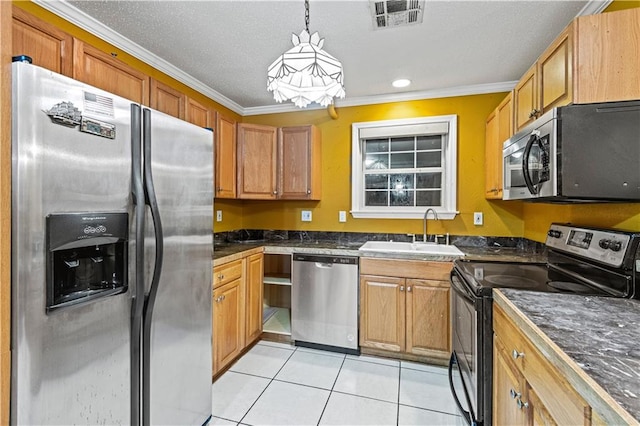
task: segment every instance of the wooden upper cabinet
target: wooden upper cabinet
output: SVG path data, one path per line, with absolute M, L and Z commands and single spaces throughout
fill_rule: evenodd
M 314 126 L 302 126 L 298 127 L 287 127 L 279 129 L 278 144 L 278 198 L 285 199 L 299 199 L 319 200 L 321 196 L 321 154 L 320 150 L 321 138 L 319 129 Z
M 566 105 L 573 101 L 573 25 L 569 25 L 542 54 L 538 60 L 537 68 L 539 76 L 539 108 L 542 114 L 555 106 Z
M 214 121 L 213 116 L 214 112 L 212 110 L 198 102 L 192 99 L 187 97 L 186 102 L 185 120 L 191 123 L 204 128 L 213 128 L 213 123 Z
M 539 112 L 538 105 L 538 84 L 536 68 L 537 64 L 534 64 L 523 76 L 516 85 L 514 89 L 515 126 L 517 131 L 528 124 L 534 121 Z
M 73 56 L 73 40 L 72 36 L 14 6 L 12 10 L 13 21 L 12 34 L 12 55 L 26 55 L 32 58 L 33 64 L 67 76 L 72 76 Z
M 215 198 L 236 198 L 236 156 L 237 142 L 236 121 L 217 112 L 216 117 L 215 148 Z
M 631 9 L 586 16 L 577 18 L 575 23 L 577 66 L 574 78 L 576 92 L 574 98 L 575 103 L 585 103 L 640 99 L 640 7 Z
M 237 198 L 256 199 L 275 199 L 277 195 L 277 128 L 270 126 L 242 123 L 238 124 L 237 137 Z
M 129 66 L 116 58 L 77 39 L 74 39 L 74 48 L 73 77 L 78 80 L 138 103 L 149 106 L 149 87 L 150 79 L 148 75 Z
M 525 74 L 520 80 L 514 89 L 515 127 L 517 132 L 552 108 L 558 106 L 567 105 L 573 101 L 573 24 L 569 24 L 563 31 L 542 54 L 537 61 Z
M 177 90 L 154 79 L 151 79 L 150 90 L 150 107 L 156 110 L 180 119 L 184 119 L 185 113 L 185 102 L 186 98 L 185 94 Z
M 502 144 L 513 135 L 513 92 L 510 92 L 487 118 L 485 145 L 485 198 L 490 199 L 502 199 Z

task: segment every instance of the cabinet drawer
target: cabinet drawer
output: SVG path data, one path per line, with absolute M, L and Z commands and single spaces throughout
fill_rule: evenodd
M 213 288 L 216 288 L 221 285 L 225 284 L 234 280 L 242 276 L 243 270 L 243 258 L 235 261 L 222 265 L 215 267 L 213 271 Z
M 591 419 L 591 407 L 576 393 L 568 382 L 538 350 L 529 341 L 498 306 L 494 305 L 494 328 L 496 337 L 505 348 L 510 358 L 534 391 L 536 398 L 541 401 L 557 424 L 583 424 L 584 419 Z M 514 349 L 518 356 L 514 358 Z
M 398 259 L 370 258 L 360 258 L 360 273 L 364 275 L 371 275 L 399 277 L 444 281 L 448 281 L 450 272 L 452 268 L 452 262 L 442 262 L 403 260 Z

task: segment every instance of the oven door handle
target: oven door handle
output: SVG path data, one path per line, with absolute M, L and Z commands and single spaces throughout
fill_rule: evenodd
M 454 291 L 465 299 L 477 309 L 477 305 L 478 299 L 464 283 L 462 279 L 458 275 L 454 268 L 450 273 L 450 281 L 452 290 Z
M 469 411 L 464 410 L 456 393 L 453 381 L 453 365 L 458 364 L 457 359 L 455 352 L 452 352 L 449 363 L 448 372 L 450 388 L 455 402 L 458 408 L 466 421 L 466 423 L 472 426 L 482 426 L 482 424 L 477 422 L 473 412 L 471 403 L 466 386 L 462 380 L 462 386 L 466 401 L 469 407 Z

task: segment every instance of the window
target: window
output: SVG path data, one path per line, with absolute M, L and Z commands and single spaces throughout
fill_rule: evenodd
M 454 219 L 456 212 L 456 174 L 457 116 L 451 115 L 409 119 L 353 123 L 352 128 L 352 212 L 353 218 L 422 218 L 426 209 L 432 207 L 437 213 L 439 219 Z

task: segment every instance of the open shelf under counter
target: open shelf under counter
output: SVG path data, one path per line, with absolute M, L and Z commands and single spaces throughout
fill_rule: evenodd
M 266 284 L 277 285 L 290 286 L 292 285 L 291 276 L 290 274 L 271 274 L 267 276 L 265 275 L 263 279 L 263 283 Z
M 284 335 L 291 335 L 291 324 L 290 309 L 279 307 L 271 307 L 265 306 L 263 309 L 263 332 Z

